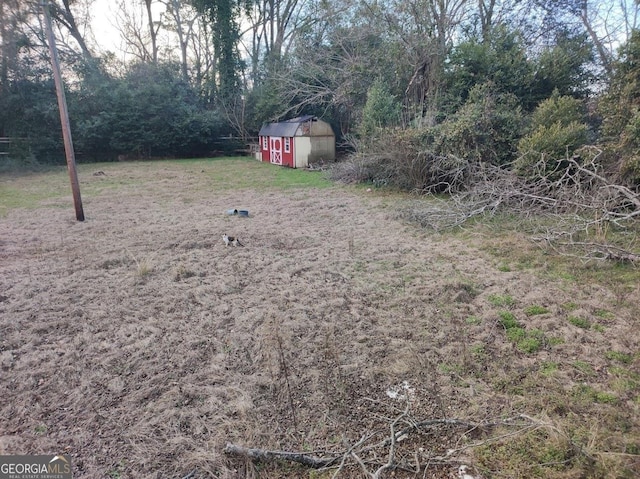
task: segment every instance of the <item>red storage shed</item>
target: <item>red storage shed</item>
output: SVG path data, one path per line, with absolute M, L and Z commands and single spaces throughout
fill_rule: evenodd
M 314 116 L 307 115 L 276 123 L 267 124 L 263 126 L 259 133 L 260 150 L 257 154 L 258 160 L 295 168 L 304 168 L 314 161 L 335 160 L 335 136 L 330 125 Z

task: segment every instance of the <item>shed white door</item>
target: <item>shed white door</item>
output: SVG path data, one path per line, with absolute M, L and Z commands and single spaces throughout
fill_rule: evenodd
M 270 137 L 270 162 L 274 164 L 282 165 L 282 158 L 283 138 L 275 137 Z

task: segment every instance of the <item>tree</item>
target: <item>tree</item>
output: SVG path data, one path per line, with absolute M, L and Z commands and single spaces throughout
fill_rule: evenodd
M 377 79 L 368 90 L 366 103 L 363 110 L 362 121 L 360 125 L 360 133 L 363 137 L 372 134 L 378 129 L 399 124 L 400 120 L 401 105 L 391 93 L 384 81 Z
M 56 98 L 55 86 L 49 72 L 35 71 L 29 76 L 23 70 L 20 77 L 13 78 L 8 87 L 0 100 L 0 127 L 6 136 L 21 139 L 21 151 L 17 151 L 14 160 L 31 162 L 58 163 L 64 163 L 64 156 L 59 113 Z
M 126 53 L 133 56 L 140 61 L 158 63 L 158 50 L 157 37 L 160 26 L 160 22 L 153 21 L 151 6 L 151 0 L 138 1 L 133 6 L 128 0 L 121 0 L 119 4 L 117 21 L 117 25 L 121 36 L 126 46 Z
M 527 51 L 518 32 L 509 29 L 508 25 L 502 24 L 493 28 L 488 42 L 483 42 L 472 38 L 459 44 L 450 54 L 446 70 L 446 89 L 448 101 L 448 111 L 455 111 L 468 97 L 473 87 L 490 81 L 498 91 L 515 95 L 526 109 L 532 108 L 531 103 L 536 102 L 529 97 L 533 82 L 533 66 L 527 56 Z
M 267 82 L 276 92 L 281 104 L 278 117 L 290 114 L 315 113 L 325 117 L 329 113 L 340 126 L 342 132 L 347 133 L 359 122 L 367 96 L 367 92 L 374 80 L 370 72 L 376 71 L 394 94 L 398 88 L 394 66 L 397 59 L 391 44 L 385 36 L 383 25 L 372 26 L 358 15 L 358 9 L 349 13 L 356 19 L 354 23 L 346 22 L 344 10 L 342 20 L 348 24 L 343 27 L 330 9 L 323 21 L 316 23 L 308 33 L 299 37 L 289 57 L 278 62 L 270 61 Z
M 488 43 L 490 39 L 490 36 L 493 25 L 494 16 L 497 0 L 478 0 L 478 16 L 480 20 L 481 36 L 483 43 Z
M 190 38 L 190 48 L 192 59 L 192 71 L 191 80 L 205 102 L 212 103 L 217 89 L 215 84 L 216 68 L 216 60 L 215 53 L 212 46 L 212 36 L 210 33 L 210 27 L 204 16 L 199 14 L 195 20 L 197 24 Z
M 153 17 L 152 6 L 152 0 L 143 0 L 147 16 L 147 25 L 149 32 L 149 37 L 151 41 L 151 60 L 154 64 L 158 62 L 158 48 L 157 39 L 158 33 L 161 23 L 160 21 L 155 21 Z
M 307 32 L 313 25 L 321 20 L 319 13 L 323 8 L 316 2 L 309 0 L 256 0 L 246 14 L 249 25 L 244 34 L 250 34 L 250 40 L 245 42 L 243 38 L 243 47 L 250 59 L 250 81 L 255 82 L 260 82 L 261 67 L 287 56 L 296 39 Z
M 532 103 L 536 104 L 552 95 L 555 90 L 561 95 L 568 95 L 580 98 L 585 98 L 595 80 L 593 72 L 589 68 L 593 63 L 594 59 L 592 47 L 587 35 L 583 33 L 573 36 L 566 32 L 560 32 L 555 40 L 555 44 L 544 48 L 534 61 L 534 71 L 532 98 Z
M 42 44 L 42 39 L 36 36 L 37 26 L 35 16 L 37 12 L 31 4 L 18 0 L 0 0 L 0 136 L 26 136 L 22 127 L 27 125 L 22 123 L 22 114 L 33 105 L 33 98 L 41 99 L 39 87 L 49 78 L 49 68 L 37 46 Z M 34 82 L 39 86 L 32 89 Z M 37 33 L 42 34 L 41 30 Z
M 598 110 L 602 117 L 602 141 L 609 151 L 611 162 L 617 165 L 618 172 L 625 176 L 628 181 L 635 184 L 640 184 L 640 30 L 634 30 L 626 44 L 621 47 L 619 57 L 612 65 L 612 76 L 610 89 L 601 99 Z
M 603 71 L 605 81 L 609 81 L 613 73 L 613 66 L 617 45 L 624 42 L 637 26 L 640 4 L 635 0 L 621 0 L 614 2 L 605 2 L 597 0 L 534 0 L 534 5 L 545 13 L 544 21 L 552 31 L 570 31 L 574 36 L 585 30 L 594 48 L 598 65 Z
M 194 34 L 194 30 L 197 26 L 198 13 L 192 10 L 190 5 L 183 1 L 179 0 L 165 0 L 161 2 L 166 6 L 166 16 L 173 20 L 173 26 L 167 28 L 172 28 L 175 32 L 178 38 L 178 42 L 180 49 L 180 62 L 182 75 L 185 81 L 189 81 L 189 65 L 188 48 L 192 41 L 192 37 Z
M 72 95 L 73 115 L 76 119 L 77 145 L 84 155 L 101 159 L 121 154 L 135 157 L 182 156 L 197 156 L 207 153 L 218 136 L 222 133 L 224 125 L 217 113 L 207 109 L 191 86 L 183 80 L 179 64 L 156 63 L 140 63 L 131 66 L 123 78 L 105 78 L 102 83 L 89 89 L 76 92 Z
M 390 35 L 406 50 L 406 62 L 409 66 L 409 77 L 405 90 L 405 99 L 410 109 L 414 109 L 418 117 L 433 117 L 433 112 L 440 108 L 445 60 L 452 45 L 457 30 L 467 14 L 471 4 L 469 0 L 393 0 L 383 3 L 372 2 L 369 7 L 378 21 L 387 27 Z
M 218 94 L 221 100 L 233 98 L 234 95 L 240 94 L 241 90 L 240 72 L 242 68 L 242 64 L 238 50 L 238 43 L 240 38 L 239 29 L 239 19 L 241 12 L 241 7 L 247 7 L 248 3 L 240 3 L 236 0 L 192 0 L 194 6 L 200 11 L 205 13 L 211 28 L 212 42 L 214 49 L 217 65 L 218 85 Z
M 615 140 L 624 130 L 637 109 L 640 109 L 640 30 L 634 30 L 628 41 L 620 48 L 619 57 L 612 67 L 613 71 L 611 84 L 609 89 L 600 102 L 600 110 L 603 117 L 603 126 L 602 131 L 605 140 Z
M 67 29 L 69 33 L 77 43 L 80 48 L 85 59 L 89 60 L 93 58 L 93 55 L 88 47 L 83 35 L 80 30 L 76 17 L 71 6 L 79 5 L 81 2 L 69 0 L 61 0 L 61 4 L 54 0 L 50 0 L 51 4 L 51 11 L 52 19 Z M 89 2 L 83 5 L 86 13 L 90 7 L 91 0 Z
M 7 98 L 9 93 L 9 81 L 10 71 L 14 69 L 17 58 L 17 54 L 19 47 L 19 40 L 20 34 L 17 30 L 15 16 L 18 11 L 17 0 L 0 0 L 0 109 L 3 113 L 0 114 L 0 137 L 5 137 L 7 133 L 6 128 L 6 124 L 7 120 L 5 112 L 8 112 Z

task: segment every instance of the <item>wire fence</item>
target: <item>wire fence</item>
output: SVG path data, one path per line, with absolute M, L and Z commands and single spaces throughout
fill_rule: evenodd
M 8 156 L 9 154 L 9 148 L 11 144 L 11 139 L 7 137 L 0 137 L 0 156 Z
M 28 156 L 30 152 L 30 146 L 28 138 L 8 137 L 0 137 L 0 158 L 24 158 Z

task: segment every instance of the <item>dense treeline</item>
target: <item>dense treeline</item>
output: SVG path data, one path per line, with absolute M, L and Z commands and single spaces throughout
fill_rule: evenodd
M 245 143 L 254 137 L 263 122 L 300 114 L 317 114 L 332 123 L 342 146 L 358 155 L 374 157 L 355 179 L 392 183 L 405 188 L 424 188 L 431 177 L 425 173 L 431 157 L 487 163 L 512 168 L 526 178 L 553 171 L 564 159 L 582 157 L 585 145 L 595 145 L 604 153 L 598 157 L 610 173 L 630 184 L 640 183 L 640 89 L 637 59 L 640 52 L 640 33 L 634 28 L 639 6 L 633 0 L 617 2 L 616 7 L 589 0 L 534 0 L 518 1 L 478 0 L 324 0 L 143 0 L 119 3 L 115 17 L 121 46 L 108 53 L 86 23 L 93 13 L 91 0 L 58 0 L 51 3 L 64 70 L 75 145 L 80 161 L 135 157 L 202 156 L 239 147 L 224 139 L 233 136 Z M 63 158 L 57 108 L 37 2 L 18 0 L 0 0 L 0 137 L 13 137 L 10 158 L 22 161 L 55 162 Z
M 206 108 L 196 91 L 181 78 L 174 64 L 137 64 L 130 66 L 122 78 L 91 72 L 92 78 L 83 78 L 75 88 L 66 93 L 76 154 L 79 161 L 113 160 L 121 155 L 133 158 L 144 157 L 201 156 L 209 154 L 222 134 L 228 130 L 219 114 Z M 49 162 L 63 159 L 61 128 L 53 81 L 45 76 L 40 79 L 24 79 L 11 83 L 2 98 L 4 135 L 29 139 L 15 142 L 13 154 L 42 162 Z

